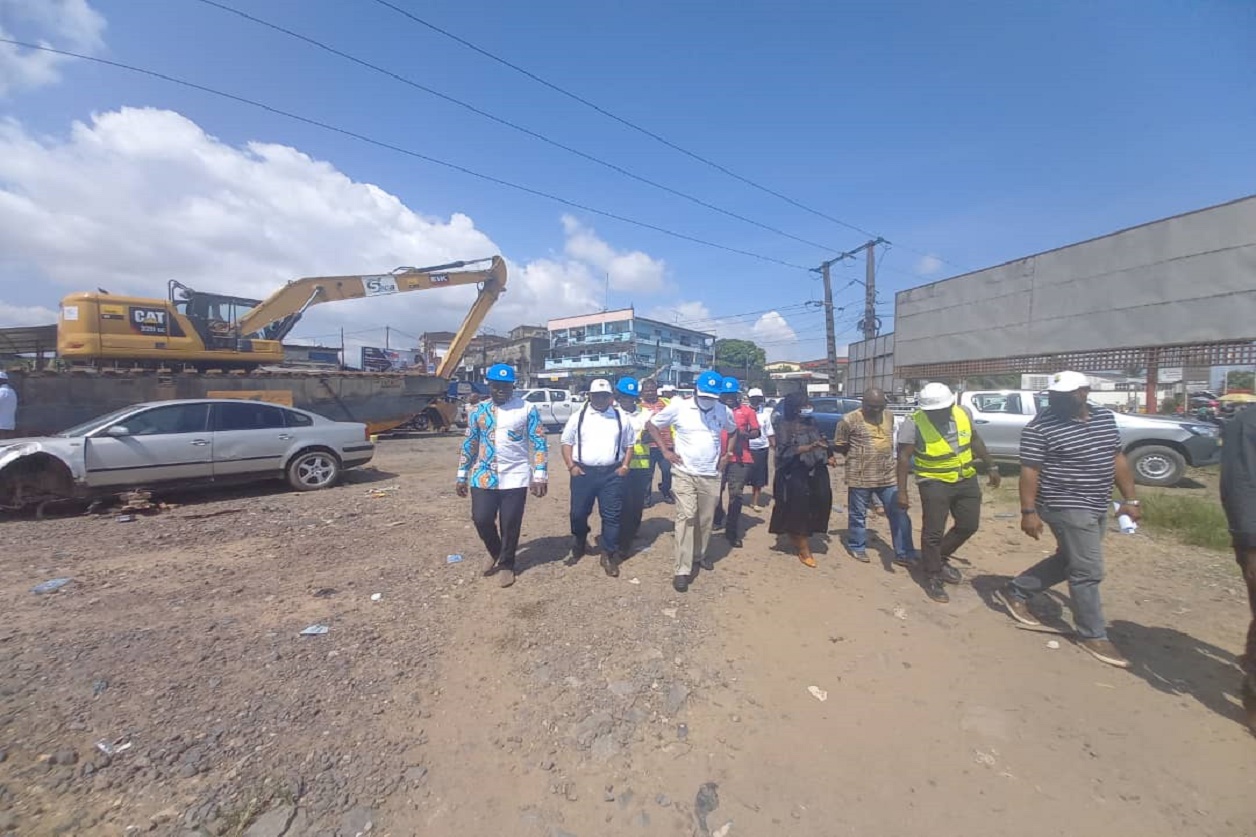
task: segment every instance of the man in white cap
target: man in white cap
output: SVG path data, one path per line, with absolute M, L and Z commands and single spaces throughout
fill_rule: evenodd
M 956 395 L 944 383 L 927 383 L 918 394 L 919 409 L 901 426 L 898 439 L 897 502 L 903 510 L 909 509 L 908 474 L 915 470 L 922 508 L 921 552 L 925 575 L 925 591 L 932 600 L 943 604 L 950 600 L 942 582 L 957 584 L 962 581 L 962 574 L 948 560 L 979 528 L 982 493 L 973 462 L 975 456 L 983 460 L 988 468 L 990 487 L 998 487 L 1001 481 L 1000 473 L 985 445 L 974 429 L 972 417 L 965 408 L 956 405 Z M 943 534 L 949 516 L 955 520 L 950 530 Z
M 10 384 L 7 372 L 0 370 L 0 439 L 7 439 L 16 437 L 16 416 L 18 405 L 18 395 Z
M 567 421 L 561 436 L 563 458 L 571 476 L 570 521 L 574 542 L 568 565 L 573 565 L 589 551 L 588 537 L 590 530 L 588 520 L 596 500 L 601 521 L 601 565 L 608 576 L 617 576 L 620 557 L 619 535 L 623 498 L 623 479 L 619 472 L 622 461 L 637 439 L 633 425 L 614 404 L 613 390 L 608 379 L 592 380 L 589 391 L 589 400 Z
M 749 482 L 752 488 L 752 507 L 761 506 L 761 491 L 768 481 L 769 451 L 775 446 L 775 432 L 772 421 L 772 408 L 766 406 L 763 391 L 758 388 L 751 388 L 748 394 L 749 404 L 755 412 L 761 432 L 758 437 L 750 439 L 748 443 L 753 458 L 753 462 Z
M 993 595 L 1019 624 L 1032 629 L 1042 629 L 1042 624 L 1028 608 L 1028 598 L 1062 582 L 1068 582 L 1079 646 L 1102 662 L 1125 669 L 1129 663 L 1107 636 L 1099 589 L 1104 573 L 1102 547 L 1114 482 L 1124 500 L 1117 513 L 1140 519 L 1133 472 L 1123 453 L 1119 431 L 1112 411 L 1088 403 L 1089 381 L 1083 373 L 1063 372 L 1054 375 L 1048 389 L 1048 405 L 1022 431 L 1020 446 L 1021 473 L 1019 486 L 1022 530 L 1037 541 L 1046 524 L 1058 541 L 1055 552 L 1015 578 Z

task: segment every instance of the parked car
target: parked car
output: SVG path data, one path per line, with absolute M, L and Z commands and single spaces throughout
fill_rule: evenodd
M 1181 481 L 1188 466 L 1199 467 L 1220 462 L 1219 429 L 1211 423 L 1154 416 L 1115 413 L 1125 452 L 1134 471 L 1137 482 L 1144 485 L 1171 486 Z M 1021 431 L 1039 410 L 1045 409 L 1048 400 L 1045 392 L 1005 391 L 972 391 L 960 393 L 960 403 L 971 411 L 979 434 L 996 460 L 1018 461 Z
M 549 432 L 556 432 L 561 430 L 574 411 L 578 410 L 583 400 L 572 396 L 567 390 L 552 389 L 523 389 L 515 392 L 526 402 L 536 406 L 541 417 L 542 423 Z
M 821 433 L 827 438 L 832 440 L 835 434 L 837 426 L 846 413 L 860 409 L 861 405 L 860 399 L 838 397 L 832 396 L 813 396 L 810 400 L 814 410 L 813 417 Z
M 53 436 L 0 441 L 0 507 L 15 508 L 44 500 L 96 496 L 132 489 L 204 483 L 233 483 L 283 478 L 297 491 L 319 490 L 335 485 L 344 469 L 362 465 L 372 460 L 374 450 L 366 424 L 334 421 L 303 410 L 239 399 L 200 399 L 142 403 L 118 410 Z

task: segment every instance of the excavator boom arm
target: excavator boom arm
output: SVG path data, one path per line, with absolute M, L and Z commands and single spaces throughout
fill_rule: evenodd
M 237 323 L 238 334 L 242 336 L 258 334 L 271 325 L 286 320 L 281 334 L 268 336 L 272 339 L 281 339 L 294 325 L 304 311 L 312 305 L 342 300 L 380 296 L 413 291 L 483 283 L 486 289 L 491 286 L 498 289 L 492 296 L 493 302 L 504 289 L 506 282 L 506 266 L 500 256 L 493 256 L 489 269 L 465 271 L 456 269 L 487 260 L 453 263 L 434 267 L 400 269 L 389 274 L 309 277 L 292 281 L 250 310 Z M 464 330 L 486 296 L 483 289 L 463 325 Z M 484 306 L 471 330 L 478 328 L 492 303 Z
M 454 337 L 446 354 L 436 372 L 437 376 L 448 379 L 461 361 L 467 347 L 497 299 L 505 290 L 507 275 L 505 266 L 499 257 L 494 257 L 494 275 L 485 280 L 476 299 Z

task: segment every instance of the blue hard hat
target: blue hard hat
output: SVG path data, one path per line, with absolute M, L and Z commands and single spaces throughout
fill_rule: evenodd
M 633 397 L 639 397 L 640 385 L 637 379 L 629 376 L 619 378 L 616 384 L 616 391 L 621 394 Z
M 486 381 L 490 383 L 495 382 L 501 382 L 516 383 L 516 371 L 511 365 L 498 363 L 491 366 L 486 373 Z
M 699 393 L 710 395 L 719 395 L 723 390 L 723 377 L 718 373 L 712 370 L 707 370 L 699 374 L 696 380 L 696 388 Z
M 740 393 L 740 383 L 738 379 L 730 376 L 727 376 L 722 379 L 721 392 L 725 394 L 731 394 Z

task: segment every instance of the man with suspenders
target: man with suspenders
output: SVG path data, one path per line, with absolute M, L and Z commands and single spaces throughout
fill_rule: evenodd
M 635 440 L 633 425 L 614 404 L 612 387 L 607 379 L 596 379 L 591 383 L 588 401 L 568 419 L 561 436 L 563 458 L 571 476 L 570 521 L 574 542 L 568 565 L 573 565 L 590 550 L 588 539 L 590 530 L 588 519 L 596 500 L 601 520 L 601 565 L 608 576 L 618 575 L 619 535 L 623 498 L 623 479 L 619 472 L 625 451 L 631 448 Z

